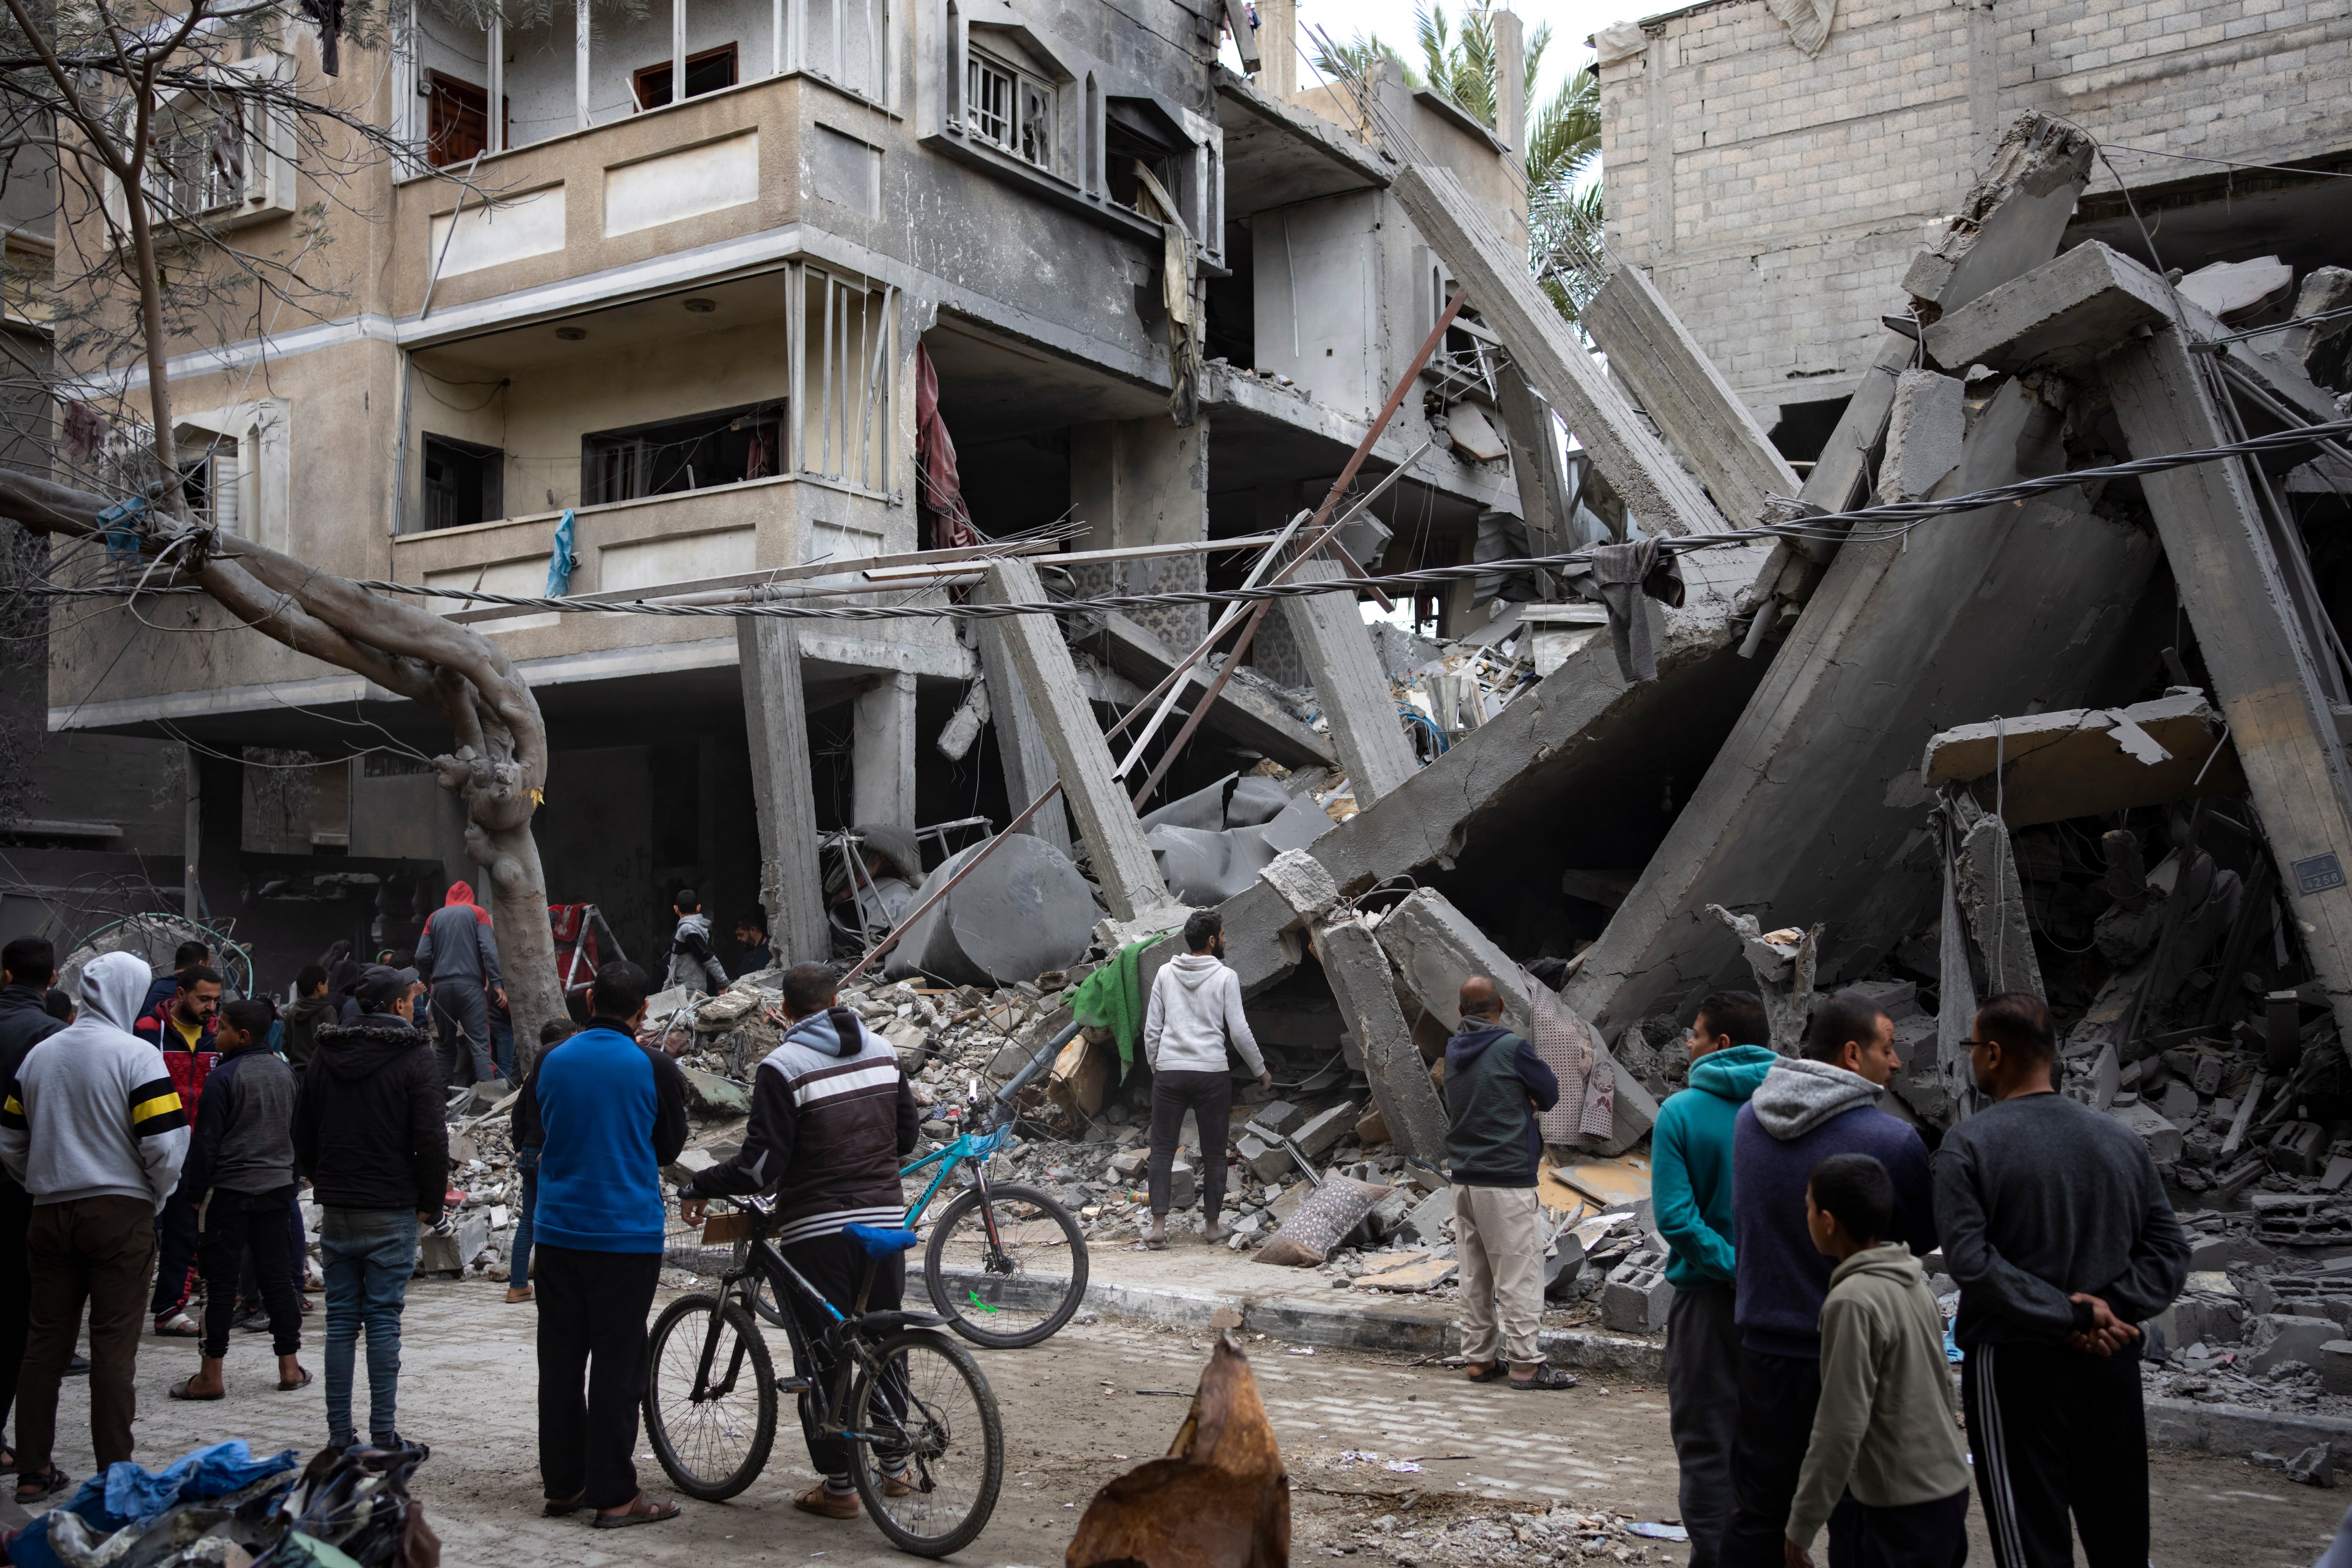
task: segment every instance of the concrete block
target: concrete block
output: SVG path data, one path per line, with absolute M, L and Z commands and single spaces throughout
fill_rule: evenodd
M 1445 1239 L 1445 1228 L 1454 1215 L 1454 1194 L 1451 1186 L 1440 1188 L 1412 1206 L 1400 1231 L 1402 1238 L 1424 1246 L 1433 1246 Z
M 1247 1119 L 1277 1132 L 1290 1132 L 1295 1131 L 1307 1117 L 1304 1108 L 1285 1100 L 1275 1100 L 1253 1108 Z
M 2336 1194 L 2256 1193 L 2252 1199 L 2259 1240 L 2286 1246 L 2311 1247 L 2339 1244 L 2352 1237 L 2352 1204 Z
M 1286 849 L 1258 871 L 1258 876 L 1292 910 L 1307 921 L 1317 920 L 1334 907 L 1339 898 L 1339 889 L 1329 871 L 1304 848 Z
M 1172 1163 L 1171 1170 L 1170 1196 L 1171 1210 L 1181 1210 L 1191 1207 L 1199 1198 L 1198 1178 L 1196 1169 L 1189 1161 L 1178 1160 Z
M 1318 1157 L 1352 1129 L 1360 1111 L 1354 1103 L 1342 1101 L 1307 1120 L 1290 1137 L 1309 1158 Z
M 2112 1108 L 2108 1112 L 2139 1136 L 2147 1146 L 2152 1158 L 2161 1164 L 2178 1162 L 2184 1147 L 2184 1136 L 2179 1129 L 2153 1108 L 2141 1101 L 2130 1105 Z
M 2247 1304 L 2233 1294 L 2227 1296 L 2193 1291 L 2179 1298 L 2167 1310 L 2173 1321 L 2173 1341 L 2182 1347 L 2193 1344 L 2221 1345 L 2242 1342 L 2249 1312 Z
M 2199 1096 L 2192 1084 L 2176 1078 L 2167 1084 L 2158 1102 L 2159 1112 L 2168 1120 L 2178 1125 L 2185 1124 L 2195 1118 L 2200 1109 Z
M 1392 1190 L 1375 1205 L 1366 1221 L 1375 1241 L 1384 1241 L 1396 1235 L 1405 1225 L 1414 1206 L 1411 1194 L 1401 1188 Z
M 1654 1332 L 1664 1328 L 1675 1290 L 1664 1274 L 1667 1255 L 1646 1247 L 1638 1248 L 1611 1271 L 1601 1294 L 1603 1327 L 1624 1332 Z
M 1879 477 L 1877 499 L 1883 505 L 1921 500 L 1958 466 L 1966 430 L 1965 385 L 1959 379 L 1921 368 L 1903 371 L 1897 380 Z
M 2320 1347 L 2321 1359 L 2318 1368 L 2322 1375 L 2322 1385 L 2326 1393 L 2340 1395 L 2352 1394 L 2352 1341 L 2339 1339 L 2323 1343 Z
M 418 1229 L 418 1249 L 415 1274 L 457 1273 L 482 1256 L 489 1244 L 489 1227 L 487 1215 L 479 1210 L 464 1212 L 457 1221 L 453 1234 L 440 1235 L 420 1223 Z
M 1239 1162 L 1264 1182 L 1278 1181 L 1296 1173 L 1296 1163 L 1286 1146 L 1279 1142 L 1269 1142 L 1252 1134 L 1244 1134 L 1234 1145 Z
M 1137 1147 L 1114 1155 L 1108 1163 L 1109 1170 L 1122 1182 L 1132 1183 L 1141 1180 L 1148 1173 L 1150 1152 L 1147 1147 Z
M 2290 1360 L 2320 1369 L 2325 1360 L 2323 1346 L 2342 1341 L 2344 1331 L 2330 1319 L 2283 1313 L 2267 1313 L 2252 1320 L 2247 1328 L 2247 1343 L 2252 1353 L 2248 1368 L 2260 1373 Z
M 746 1088 L 722 1077 L 694 1068 L 682 1067 L 678 1069 L 685 1084 L 687 1106 L 690 1113 L 709 1118 L 719 1119 L 748 1116 L 751 1109 L 750 1094 Z
M 2221 1271 L 2239 1265 L 2276 1264 L 2280 1256 L 2273 1247 L 2250 1235 L 2215 1237 L 2193 1241 L 2189 1263 L 2190 1271 Z

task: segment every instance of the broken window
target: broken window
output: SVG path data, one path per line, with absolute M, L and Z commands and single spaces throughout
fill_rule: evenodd
M 498 448 L 428 433 L 424 437 L 423 526 L 426 531 L 469 525 L 503 517 L 502 484 L 504 454 Z
M 782 470 L 784 400 L 780 399 L 583 437 L 583 503 L 603 504 L 731 484 L 776 475 Z
M 811 268 L 807 268 L 804 311 L 805 413 L 798 467 L 801 471 L 883 493 L 891 488 L 890 451 L 893 428 L 891 341 L 897 291 Z
M 1050 83 L 974 47 L 967 56 L 966 126 L 974 135 L 1036 166 L 1051 170 L 1055 163 L 1055 90 Z
M 148 194 L 168 217 L 196 217 L 235 207 L 244 199 L 246 185 L 246 135 L 240 107 L 234 98 L 190 94 L 173 100 L 156 113 L 144 183 Z
M 1106 100 L 1104 135 L 1107 183 L 1112 200 L 1132 210 L 1139 210 L 1141 183 L 1137 167 L 1140 163 L 1172 198 L 1182 203 L 1179 150 L 1190 152 L 1190 144 L 1154 105 L 1142 100 L 1112 96 Z
M 888 101 L 888 10 L 885 0 L 795 0 L 799 7 L 800 68 L 849 91 L 882 102 Z
M 688 56 L 686 62 L 686 96 L 689 99 L 732 87 L 738 82 L 738 45 L 731 43 Z M 632 82 L 637 108 L 649 110 L 673 101 L 674 61 L 666 59 L 634 71 Z
M 436 70 L 427 72 L 427 158 L 436 167 L 467 163 L 487 150 L 488 132 L 487 89 Z M 501 100 L 501 117 L 508 115 L 507 100 Z
M 182 491 L 192 519 L 232 536 L 239 531 L 239 469 L 237 443 L 198 431 L 184 431 L 178 436 L 181 442 L 196 444 L 194 457 L 186 456 L 189 447 L 182 447 Z

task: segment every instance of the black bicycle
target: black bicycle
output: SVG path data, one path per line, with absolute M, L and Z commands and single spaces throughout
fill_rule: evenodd
M 844 1230 L 866 1254 L 866 1270 L 852 1310 L 837 1310 L 782 1258 L 767 1237 L 772 1211 L 759 1200 L 740 1200 L 749 1242 L 716 1295 L 698 1293 L 673 1300 L 652 1328 L 644 1415 L 655 1454 L 674 1484 L 692 1497 L 715 1502 L 738 1495 L 761 1475 L 775 1442 L 780 1393 L 795 1393 L 814 1435 L 847 1445 L 856 1490 L 884 1535 L 907 1552 L 939 1558 L 960 1550 L 978 1536 L 993 1511 L 1004 1469 L 999 1410 L 987 1380 L 968 1351 L 938 1330 L 943 1320 L 926 1312 L 865 1310 L 877 1262 L 918 1244 L 913 1232 L 851 1225 Z M 817 1368 L 814 1377 L 775 1376 L 772 1355 L 751 1306 L 755 1281 L 779 1301 L 797 1297 L 814 1304 L 826 1326 L 812 1346 L 794 1313 L 780 1314 L 798 1363 Z

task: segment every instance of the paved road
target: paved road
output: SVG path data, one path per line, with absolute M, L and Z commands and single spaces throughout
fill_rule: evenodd
M 1570 1510 L 1670 1521 L 1677 1512 L 1663 1391 L 1591 1377 L 1570 1393 L 1520 1395 L 1465 1384 L 1457 1373 L 1320 1348 L 1311 1357 L 1271 1341 L 1246 1342 L 1293 1480 L 1296 1560 L 1343 1555 L 1421 1568 L 1456 1563 L 1577 1563 L 1582 1555 Z M 507 1307 L 496 1283 L 419 1281 L 409 1298 L 401 1426 L 435 1449 L 418 1485 L 450 1564 L 476 1568 L 636 1563 L 717 1568 L 737 1563 L 905 1564 L 868 1523 L 824 1521 L 794 1512 L 789 1500 L 814 1479 L 789 1413 L 767 1474 L 731 1505 L 688 1504 L 681 1521 L 615 1534 L 538 1516 L 531 1307 Z M 1185 1398 L 1138 1389 L 1191 1390 L 1211 1345 L 1207 1332 L 1111 1319 L 1075 1325 L 1032 1351 L 979 1353 L 1000 1398 L 1009 1446 L 1005 1489 L 991 1527 L 957 1562 L 995 1568 L 1058 1564 L 1077 1518 L 1097 1488 L 1135 1462 L 1163 1453 L 1186 1409 Z M 2347 1500 L 2236 1461 L 2170 1455 L 2158 1458 L 2156 1568 L 2302 1568 L 2315 1559 Z M 229 1361 L 230 1399 L 215 1405 L 169 1403 L 163 1388 L 196 1364 L 192 1343 L 145 1340 L 139 1377 L 141 1459 L 155 1465 L 202 1443 L 242 1435 L 258 1449 L 317 1447 L 325 1437 L 320 1391 L 276 1392 L 265 1335 L 237 1335 Z M 75 1476 L 89 1473 L 86 1394 L 68 1384 L 59 1460 Z M 1633 1562 L 1683 1563 L 1681 1547 L 1651 1546 Z M 667 1493 L 657 1465 L 640 1456 L 647 1489 Z M 1992 1561 L 1972 1512 L 1972 1561 Z M 316 1332 L 305 1362 L 318 1369 Z

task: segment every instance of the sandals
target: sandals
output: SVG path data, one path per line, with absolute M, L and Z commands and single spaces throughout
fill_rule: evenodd
M 0 1474 L 15 1474 L 18 1468 L 19 1457 L 15 1449 L 0 1444 Z
M 204 1331 L 184 1310 L 156 1318 L 153 1332 L 160 1337 L 199 1338 Z
M 20 1475 L 15 1500 L 21 1506 L 39 1501 L 61 1492 L 72 1484 L 70 1478 L 52 1466 L 45 1477 L 30 1478 Z
M 1507 1363 L 1498 1360 L 1488 1364 L 1486 1371 L 1466 1373 L 1467 1381 L 1479 1384 L 1490 1384 L 1508 1377 Z
M 854 1491 L 845 1494 L 832 1493 L 821 1480 L 817 1486 L 794 1499 L 793 1506 L 799 1510 L 835 1520 L 847 1520 L 856 1518 L 862 1510 L 860 1500 Z
M 664 1521 L 677 1518 L 682 1510 L 677 1502 L 653 1502 L 640 1493 L 624 1512 L 614 1514 L 598 1512 L 591 1522 L 595 1529 L 614 1529 Z
M 1579 1379 L 1573 1375 L 1563 1373 L 1559 1368 L 1547 1364 L 1538 1366 L 1531 1377 L 1526 1380 L 1509 1379 L 1509 1387 L 1514 1391 L 1550 1391 L 1570 1389 L 1579 1385 Z
M 550 1498 L 543 1500 L 542 1516 L 549 1518 L 563 1518 L 574 1513 L 584 1505 L 584 1489 L 568 1499 L 559 1499 Z
M 192 1386 L 194 1380 L 192 1376 L 184 1381 L 175 1380 L 167 1391 L 169 1398 L 178 1401 L 215 1402 L 226 1399 L 225 1391 L 217 1393 L 198 1393 L 193 1391 Z
M 313 1380 L 311 1373 L 306 1368 L 298 1381 L 289 1381 L 281 1380 L 276 1384 L 278 1391 L 294 1391 L 310 1385 Z

